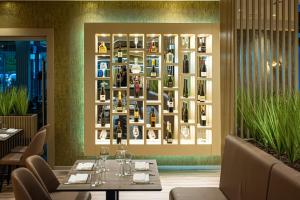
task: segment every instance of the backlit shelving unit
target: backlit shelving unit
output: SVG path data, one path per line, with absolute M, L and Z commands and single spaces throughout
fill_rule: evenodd
M 85 152 L 89 155 L 97 154 L 101 145 L 109 145 L 112 151 L 118 147 L 116 140 L 116 128 L 119 120 L 122 126 L 122 144 L 127 146 L 134 154 L 177 155 L 192 155 L 196 154 L 209 155 L 220 155 L 220 88 L 219 83 L 220 79 L 219 58 L 219 26 L 214 24 L 129 24 L 125 25 L 121 24 L 85 24 L 85 130 Z M 200 83 L 204 83 L 206 94 L 206 102 L 197 101 L 197 92 Z M 118 69 L 126 72 L 126 78 L 122 78 L 124 85 L 116 88 L 116 74 Z M 134 97 L 132 79 L 137 77 L 140 82 L 141 91 L 138 97 Z M 171 144 L 166 141 L 166 126 L 168 120 L 172 125 L 173 140 Z M 182 108 L 183 102 L 187 103 L 189 112 L 189 122 L 182 122 Z M 207 68 L 207 78 L 200 77 L 200 58 L 204 58 Z M 167 87 L 166 82 L 170 65 L 173 70 L 174 87 Z M 167 64 L 165 56 L 171 44 L 174 55 L 174 62 Z M 122 95 L 123 111 L 118 113 L 115 108 L 119 91 Z M 205 106 L 206 114 L 206 126 L 200 126 L 200 116 L 201 106 Z M 167 101 L 170 92 L 174 100 L 174 112 L 168 113 Z M 198 52 L 199 42 L 199 37 L 206 38 L 206 52 Z M 150 127 L 150 108 L 154 108 L 156 116 L 156 127 Z M 138 104 L 140 117 L 139 122 L 133 122 L 133 111 L 136 103 Z M 189 62 L 189 73 L 183 73 L 183 55 L 187 55 Z M 100 92 L 100 86 L 105 83 L 106 99 L 105 103 L 99 100 Z M 151 63 L 154 58 L 158 77 L 150 77 Z M 189 98 L 183 97 L 183 84 L 185 78 L 188 82 Z M 105 112 L 106 123 L 103 127 L 98 122 L 102 108 Z M 107 52 L 101 54 L 97 48 L 101 42 L 106 44 Z M 136 63 L 142 68 L 139 74 L 134 73 L 130 70 Z M 158 52 L 149 52 L 150 45 L 154 42 Z M 117 56 L 120 49 L 122 53 L 122 62 L 118 61 Z M 133 135 L 133 130 L 138 130 L 139 135 Z

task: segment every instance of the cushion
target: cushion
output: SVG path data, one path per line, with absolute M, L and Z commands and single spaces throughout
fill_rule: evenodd
M 219 189 L 220 188 L 206 187 L 208 188 L 204 187 L 179 187 L 171 190 L 170 195 L 170 200 L 227 200 L 227 199 Z
M 300 172 L 297 171 L 283 164 L 275 164 L 272 169 L 270 179 L 268 195 L 268 200 L 299 200 L 300 198 Z
M 52 199 L 53 200 L 91 200 L 91 193 L 89 192 L 54 192 L 50 194 L 50 195 Z

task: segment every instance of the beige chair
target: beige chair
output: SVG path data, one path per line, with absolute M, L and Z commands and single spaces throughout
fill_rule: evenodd
M 18 146 L 14 148 L 9 152 L 14 153 L 24 153 L 28 147 L 29 146 Z M 45 130 L 47 131 L 47 128 L 51 125 L 47 124 L 40 128 L 38 132 Z M 32 142 L 36 134 L 31 138 L 31 140 Z M 43 151 L 41 151 L 39 155 L 42 155 L 43 153 Z
M 39 155 L 42 151 L 46 136 L 46 130 L 43 130 L 37 133 L 36 133 L 32 141 L 27 148 L 24 153 L 10 153 L 6 155 L 2 158 L 0 160 L 0 166 L 3 170 L 7 167 L 8 167 L 7 174 L 7 181 L 9 184 L 9 181 L 11 169 L 13 167 L 25 166 L 25 160 L 30 156 L 35 155 Z M 0 178 L 0 193 L 2 189 L 2 187 L 3 181 L 5 176 L 4 173 L 1 173 Z
M 46 161 L 39 156 L 35 155 L 36 156 L 31 156 L 26 159 L 26 166 L 35 176 L 39 181 L 44 188 L 45 188 L 52 198 L 56 199 L 61 197 L 70 200 L 74 199 L 78 200 L 81 199 L 86 200 L 90 200 L 92 195 L 88 192 L 57 192 L 57 190 L 56 190 L 59 185 L 60 184 L 55 175 Z

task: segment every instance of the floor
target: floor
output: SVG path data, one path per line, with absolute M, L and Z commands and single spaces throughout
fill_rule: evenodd
M 141 200 L 139 199 L 148 200 L 169 200 L 169 192 L 172 188 L 177 187 L 218 187 L 219 181 L 219 177 L 220 175 L 218 171 L 199 171 L 193 172 L 182 171 L 178 172 L 160 172 L 161 181 L 163 189 L 161 192 L 120 192 L 120 200 Z M 11 185 L 7 186 L 5 184 L 3 190 L 0 194 L 0 200 L 14 200 L 14 198 Z M 92 192 L 92 199 L 105 199 L 105 192 Z M 66 171 L 55 171 L 60 180 L 66 173 Z

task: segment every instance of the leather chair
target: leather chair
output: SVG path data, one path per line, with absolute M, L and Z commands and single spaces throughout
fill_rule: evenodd
M 60 184 L 55 175 L 46 161 L 39 156 L 35 155 L 36 156 L 31 156 L 26 159 L 26 166 L 35 176 L 50 195 L 52 199 L 53 198 L 56 199 L 61 197 L 70 200 L 75 199 L 77 200 L 82 199 L 87 200 L 91 199 L 91 194 L 88 192 L 59 192 L 56 190 L 59 185 Z
M 28 147 L 29 146 L 18 146 L 14 148 L 9 152 L 14 153 L 24 153 Z M 46 130 L 47 132 L 47 128 L 51 125 L 48 124 L 46 125 L 45 125 L 38 130 L 38 132 L 43 131 L 41 130 Z M 31 142 L 33 140 L 36 134 L 31 138 Z M 43 154 L 43 150 L 42 153 L 41 151 L 39 155 L 42 155 Z
M 8 167 L 7 178 L 7 182 L 9 183 L 11 168 L 14 167 L 25 166 L 25 160 L 30 156 L 35 155 L 39 155 L 42 151 L 46 136 L 46 130 L 39 131 L 41 132 L 36 133 L 33 139 L 24 153 L 10 153 L 4 156 L 4 157 L 0 159 L 0 168 L 4 171 L 5 168 Z M 3 172 L 1 176 L 0 174 L 0 193 L 1 191 L 4 177 L 4 173 Z

